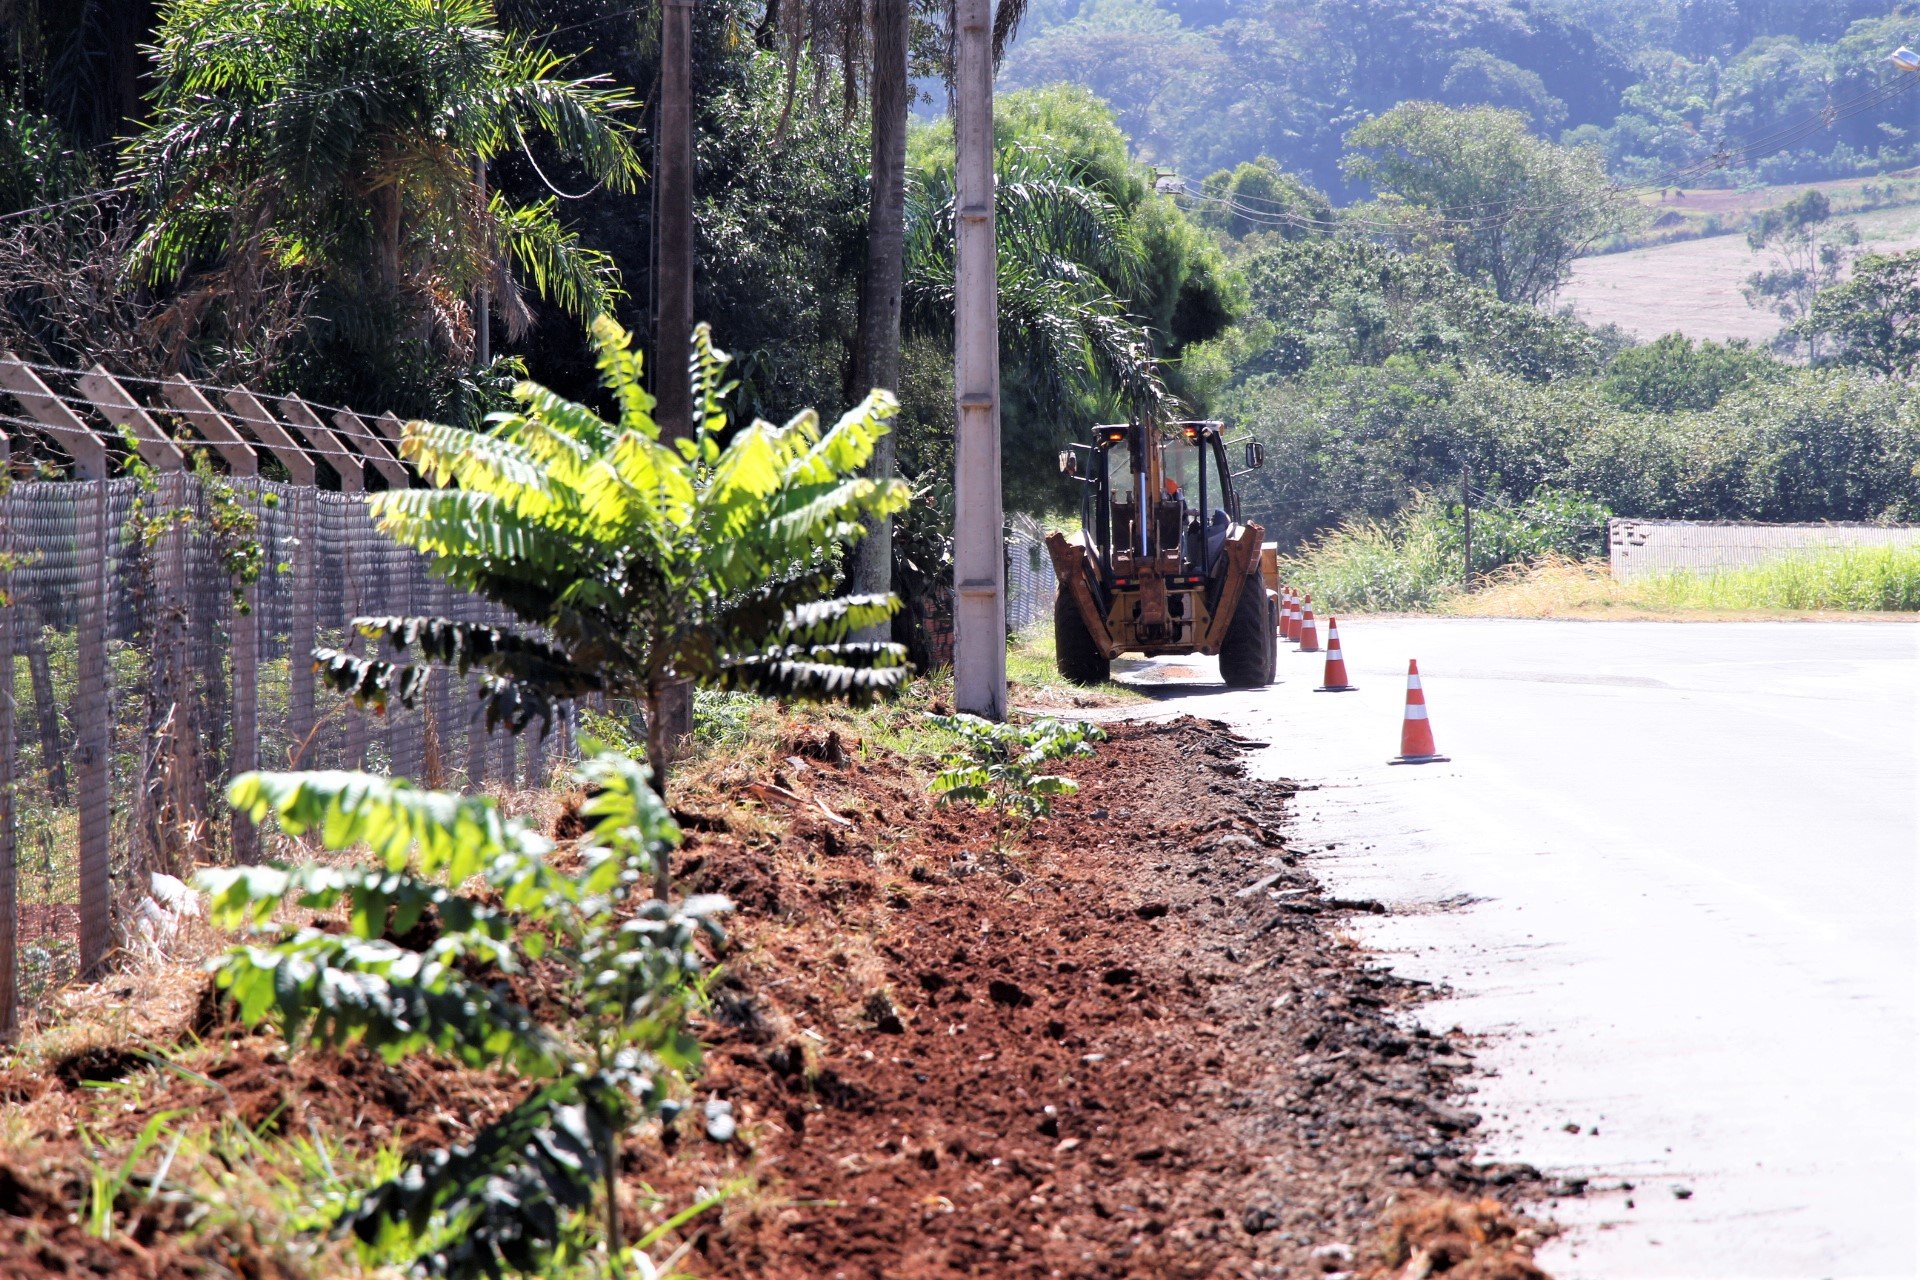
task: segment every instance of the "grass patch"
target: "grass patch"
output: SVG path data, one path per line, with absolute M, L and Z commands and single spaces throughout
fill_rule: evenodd
M 1920 548 L 1879 547 L 1823 550 L 1753 565 L 1702 573 L 1674 572 L 1623 582 L 1613 580 L 1604 562 L 1549 560 L 1515 572 L 1490 577 L 1481 591 L 1448 599 L 1442 611 L 1459 616 L 1501 617 L 1634 616 L 1777 613 L 1920 613 Z
M 1082 686 L 1067 681 L 1057 672 L 1054 637 L 1051 625 L 1033 627 L 1010 640 L 1007 656 L 1007 673 L 1014 699 L 1027 704 L 1083 707 L 1147 701 L 1139 690 L 1110 680 L 1094 686 Z
M 1332 613 L 1425 611 L 1440 605 L 1459 592 L 1461 567 L 1457 538 L 1451 538 L 1436 520 L 1406 519 L 1390 524 L 1371 521 L 1352 521 L 1331 532 L 1298 555 L 1281 559 L 1279 579 L 1310 593 L 1319 617 Z

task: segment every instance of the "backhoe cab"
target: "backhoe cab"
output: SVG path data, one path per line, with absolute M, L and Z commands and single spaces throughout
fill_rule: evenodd
M 1219 655 L 1222 677 L 1231 688 L 1270 684 L 1276 667 L 1278 608 L 1277 564 L 1260 525 L 1242 522 L 1234 480 L 1263 464 L 1261 444 L 1245 440 L 1242 469 L 1230 467 L 1220 422 L 1169 423 L 1097 426 L 1091 444 L 1073 446 L 1059 455 L 1062 473 L 1082 484 L 1082 530 L 1072 537 L 1053 531 L 1046 539 L 1060 585 L 1055 604 L 1056 664 L 1062 676 L 1078 683 L 1097 683 L 1109 677 L 1111 659 L 1121 653 Z

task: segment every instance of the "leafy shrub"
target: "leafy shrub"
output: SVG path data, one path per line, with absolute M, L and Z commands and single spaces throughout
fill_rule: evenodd
M 331 851 L 372 850 L 372 865 L 257 865 L 205 871 L 197 878 L 215 923 L 254 935 L 210 964 L 247 1024 L 271 1018 L 290 1042 L 336 1049 L 359 1043 L 391 1060 L 427 1052 L 518 1074 L 534 1084 L 525 1098 L 463 1145 L 417 1153 L 399 1175 L 364 1189 L 338 1220 L 372 1257 L 458 1280 L 513 1273 L 543 1274 L 591 1247 L 590 1214 L 598 1192 L 606 1249 L 641 1266 L 621 1240 L 613 1187 L 621 1134 L 646 1118 L 672 1115 L 674 1084 L 698 1059 L 684 1020 L 707 972 L 701 947 L 722 941 L 717 918 L 730 907 L 723 898 L 643 899 L 642 890 L 681 835 L 641 764 L 609 752 L 583 764 L 577 779 L 590 790 L 577 872 L 557 868 L 549 840 L 484 798 L 421 790 L 401 780 L 345 772 L 255 773 L 236 778 L 228 793 L 236 809 Z M 540 1006 L 564 1009 L 565 1022 L 542 1019 L 507 985 L 545 957 L 562 987 Z M 344 928 L 285 927 L 274 920 L 281 905 L 344 914 Z M 476 876 L 489 888 L 484 898 L 463 890 Z
M 1616 354 L 1601 385 L 1610 401 L 1630 410 L 1665 412 L 1711 409 L 1733 391 L 1786 372 L 1784 366 L 1743 341 L 1725 343 L 1693 340 L 1676 332 Z
M 328 683 L 368 704 L 416 703 L 432 666 L 481 671 L 487 719 L 519 731 L 536 719 L 548 724 L 560 703 L 594 692 L 643 704 L 653 782 L 663 788 L 671 746 L 660 709 L 681 680 L 711 689 L 811 700 L 865 701 L 897 686 L 905 673 L 902 647 L 849 640 L 860 630 L 886 623 L 898 603 L 890 595 L 836 596 L 839 550 L 908 503 L 905 483 L 862 476 L 896 408 L 890 394 L 878 390 L 827 430 L 809 410 L 780 427 L 761 421 L 731 429 L 723 406 L 725 357 L 698 327 L 692 373 L 695 432 L 689 440 L 663 440 L 629 335 L 604 316 L 592 327 L 602 378 L 621 414 L 614 423 L 531 382 L 513 389 L 522 413 L 496 416 L 488 433 L 417 422 L 408 425 L 402 451 L 437 487 L 384 492 L 369 502 L 384 533 L 433 559 L 435 573 L 509 608 L 522 625 L 516 630 L 435 617 L 355 619 L 359 632 L 414 661 L 315 650 Z
M 1322 612 L 1420 610 L 1438 605 L 1462 590 L 1469 567 L 1465 562 L 1464 523 L 1462 508 L 1423 493 L 1393 520 L 1348 522 L 1282 563 L 1281 577 L 1306 589 Z M 1505 567 L 1555 559 L 1573 559 L 1604 554 L 1608 509 L 1582 496 L 1543 488 L 1522 504 L 1476 505 L 1473 514 L 1473 578 L 1478 579 Z
M 1064 776 L 1039 772 L 1044 763 L 1068 757 L 1093 755 L 1093 743 L 1106 740 L 1105 730 L 1087 723 L 1043 719 L 1027 725 L 1000 724 L 964 715 L 932 717 L 936 723 L 958 735 L 958 744 L 947 755 L 931 788 L 943 804 L 970 803 L 995 815 L 995 850 L 1004 849 L 1011 822 L 1023 828 L 1036 818 L 1049 814 L 1055 797 L 1076 792 L 1079 784 Z

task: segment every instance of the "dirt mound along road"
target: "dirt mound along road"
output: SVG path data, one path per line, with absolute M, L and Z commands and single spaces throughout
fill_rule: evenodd
M 689 769 L 679 801 L 689 836 L 678 867 L 687 890 L 721 890 L 736 898 L 729 955 L 699 1033 L 710 1047 L 692 1108 L 677 1129 L 629 1142 L 621 1173 L 633 1233 L 718 1186 L 737 1188 L 722 1206 L 682 1230 L 695 1246 L 682 1267 L 708 1277 L 1269 1276 L 1335 1273 L 1525 1277 L 1537 1230 L 1501 1206 L 1528 1186 L 1528 1171 L 1475 1166 L 1472 1115 L 1459 1101 L 1472 1062 L 1466 1045 L 1401 1025 L 1395 1011 L 1419 997 L 1339 935 L 1345 913 L 1374 905 L 1327 901 L 1282 833 L 1287 787 L 1242 779 L 1236 741 L 1213 725 L 1119 725 L 1095 758 L 1066 764 L 1083 786 L 1007 855 L 995 854 L 987 816 L 935 807 L 911 762 L 803 727 L 779 747 Z M 22 1191 L 0 1202 L 0 1274 L 251 1275 L 306 1274 L 302 1261 L 156 1216 L 110 1243 L 92 1240 L 72 1218 L 84 1196 L 76 1125 L 125 1143 L 163 1109 L 301 1133 L 318 1127 L 353 1149 L 460 1141 L 523 1091 L 519 1082 L 422 1059 L 389 1066 L 363 1054 L 290 1053 L 276 1036 L 239 1032 L 203 1007 L 158 1068 L 146 1046 L 97 1046 L 42 1073 L 0 1076 L 14 1134 L 32 1140 L 3 1163 Z M 702 1136 L 703 1103 L 728 1101 L 739 1129 L 726 1144 Z M 1438 1195 L 1451 1208 L 1408 1214 Z
M 701 1239 L 698 1270 L 717 1277 L 1210 1276 L 1319 1274 L 1365 1263 L 1383 1218 L 1412 1191 L 1510 1194 L 1525 1171 L 1475 1168 L 1471 1135 L 1478 1119 L 1455 1101 L 1470 1059 L 1461 1045 L 1400 1026 L 1393 1011 L 1416 996 L 1338 936 L 1342 906 L 1326 902 L 1281 833 L 1286 788 L 1243 781 L 1229 735 L 1192 719 L 1169 725 L 1120 725 L 1095 758 L 1067 766 L 1083 785 L 1008 858 L 993 854 L 984 817 L 930 806 L 886 771 L 850 761 L 837 767 L 790 758 L 780 786 L 812 799 L 782 836 L 700 835 L 689 844 L 703 885 L 740 899 L 736 953 L 704 1034 L 712 1046 L 701 1092 L 730 1099 L 743 1135 L 731 1147 L 687 1146 L 673 1163 L 635 1151 L 636 1172 L 655 1187 L 752 1173 L 760 1190 L 730 1203 Z M 1520 1228 L 1477 1249 L 1523 1256 L 1536 1234 Z

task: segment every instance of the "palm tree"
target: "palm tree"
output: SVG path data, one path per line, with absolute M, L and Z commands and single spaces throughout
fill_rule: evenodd
M 1076 396 L 1097 400 L 1116 395 L 1132 413 L 1161 414 L 1174 407 L 1157 366 L 1146 324 L 1129 313 L 1121 299 L 1140 292 L 1145 265 L 1142 248 L 1123 211 L 1096 185 L 1071 167 L 1020 148 L 1005 148 L 996 159 L 996 186 L 1000 349 L 1043 407 L 1062 413 Z M 950 340 L 954 319 L 954 174 L 946 167 L 912 176 L 907 217 L 904 326 L 911 335 Z
M 566 78 L 566 61 L 499 31 L 489 0 L 169 0 L 162 8 L 154 53 L 153 115 L 125 152 L 126 173 L 152 207 L 135 259 L 152 282 L 170 286 L 198 273 L 206 287 L 183 289 L 175 310 L 190 316 L 207 307 L 247 305 L 234 291 L 291 275 L 322 291 L 337 326 L 384 315 L 406 336 L 466 361 L 475 336 L 469 297 L 486 286 L 512 337 L 529 322 L 522 283 L 584 319 L 604 312 L 620 287 L 609 257 L 585 248 L 560 224 L 553 200 L 517 205 L 485 191 L 475 165 L 539 136 L 602 184 L 630 191 L 642 170 L 623 113 L 637 105 L 629 93 L 598 78 Z
M 945 24 L 949 75 L 951 63 L 951 5 L 945 0 L 869 0 L 869 21 L 862 22 L 859 0 L 768 0 L 760 30 L 766 45 L 775 30 L 785 35 L 789 110 L 796 91 L 802 46 L 812 46 L 817 59 L 839 62 L 845 106 L 850 115 L 858 95 L 859 71 L 864 63 L 868 73 L 870 157 L 868 239 L 848 386 L 850 398 L 875 387 L 897 392 L 900 374 L 908 230 L 907 138 L 911 100 L 912 25 L 915 17 Z M 892 577 L 891 528 L 882 523 L 852 550 L 848 579 L 857 592 L 884 592 Z M 997 65 L 1024 15 L 1028 0 L 1000 0 L 995 12 L 993 56 Z M 889 436 L 875 453 L 870 474 L 885 481 L 897 473 L 894 443 Z

